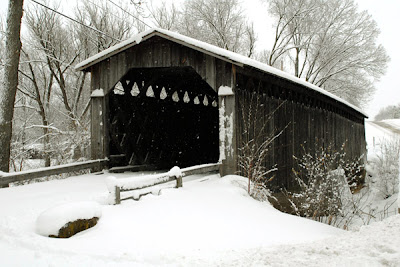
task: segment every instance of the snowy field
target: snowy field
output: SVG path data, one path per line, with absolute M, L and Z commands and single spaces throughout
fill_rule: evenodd
M 269 203 L 259 202 L 249 197 L 246 191 L 246 179 L 236 176 L 230 176 L 221 178 L 217 175 L 188 177 L 184 178 L 182 189 L 164 189 L 160 196 L 150 195 L 142 197 L 140 201 L 128 200 L 117 206 L 107 205 L 108 190 L 105 183 L 108 173 L 98 175 L 92 174 L 15 187 L 0 189 L 0 266 L 400 266 L 400 215 L 394 215 L 380 222 L 361 227 L 359 231 L 346 231 L 299 217 L 288 215 L 275 210 Z M 97 225 L 68 239 L 56 239 L 44 237 L 38 234 L 36 221 L 43 211 L 58 205 L 79 201 L 95 201 L 100 204 L 102 215 Z M 388 134 L 371 125 L 367 126 L 367 139 Z M 117 174 L 117 178 L 127 177 L 133 174 Z
M 394 133 L 388 129 L 378 125 L 373 122 L 367 121 L 365 126 L 366 128 L 366 137 L 368 153 L 368 159 L 373 159 L 380 151 L 380 144 L 387 142 L 395 142 L 400 139 L 400 137 L 398 134 Z M 400 130 L 400 119 L 393 119 L 391 120 L 382 121 L 390 125 L 394 128 Z

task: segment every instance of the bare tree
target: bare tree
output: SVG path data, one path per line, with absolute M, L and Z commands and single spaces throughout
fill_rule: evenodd
M 268 0 L 270 13 L 276 20 L 275 40 L 272 47 L 268 63 L 273 66 L 277 60 L 283 57 L 290 58 L 293 69 L 293 74 L 342 97 L 359 106 L 371 95 L 374 90 L 373 82 L 379 79 L 384 73 L 389 59 L 383 47 L 377 44 L 377 38 L 379 34 L 379 30 L 374 20 L 366 11 L 359 12 L 353 0 L 319 0 L 315 1 L 307 0 Z
M 1 88 L 0 89 L 0 145 L 2 148 L 2 153 L 0 153 L 0 170 L 8 172 L 9 171 L 10 149 L 10 145 L 12 133 L 12 121 L 14 110 L 14 105 L 18 82 L 18 69 L 20 53 L 21 43 L 20 37 L 21 21 L 23 13 L 23 0 L 16 0 L 14 1 L 9 1 L 7 21 L 5 53 L 4 68 L 4 74 Z
M 396 104 L 398 105 L 391 105 L 381 108 L 378 113 L 373 120 L 378 121 L 389 119 L 399 119 L 400 117 L 400 104 Z
M 247 22 L 242 8 L 238 0 L 226 0 L 222 1 L 214 0 L 189 0 L 184 3 L 182 11 L 182 16 L 179 28 L 181 33 L 220 47 L 231 51 L 249 55 L 253 55 L 254 46 L 256 39 L 252 25 Z
M 89 124 L 87 115 L 89 108 L 90 92 L 86 73 L 76 72 L 73 68 L 74 64 L 126 38 L 135 30 L 135 26 L 131 23 L 135 18 L 124 15 L 129 10 L 129 6 L 108 5 L 106 1 L 99 2 L 85 1 L 76 10 L 77 22 L 67 20 L 53 10 L 60 10 L 58 4 L 51 8 L 38 5 L 28 6 L 26 20 L 27 32 L 20 69 L 21 77 L 21 85 L 19 89 L 20 100 L 19 104 L 21 114 L 25 114 L 26 109 L 34 110 L 35 117 L 30 121 L 19 120 L 16 139 L 25 139 L 27 134 L 31 137 L 31 141 L 36 145 L 42 143 L 44 148 L 40 153 L 45 160 L 45 166 L 50 166 L 50 158 L 57 157 L 56 164 L 78 158 L 85 155 L 85 149 L 89 144 Z M 15 145 L 15 156 L 21 158 L 25 156 L 24 146 Z M 26 104 L 26 98 L 30 103 Z M 137 3 L 133 3 L 136 8 Z
M 148 9 L 151 17 L 154 21 L 154 23 L 157 27 L 169 30 L 178 30 L 178 23 L 181 15 L 174 3 L 171 3 L 169 6 L 164 0 L 160 5 L 156 6 L 155 6 L 152 1 L 148 7 Z
M 125 39 L 136 32 L 139 16 L 135 10 L 131 10 L 129 5 L 122 6 L 118 5 L 113 1 L 81 1 L 75 10 L 75 18 L 84 25 L 88 26 L 97 30 L 96 32 L 87 27 L 80 25 L 74 25 L 75 31 L 75 36 L 81 43 L 83 48 L 90 50 L 89 54 L 97 53 Z M 104 34 L 99 34 L 100 31 Z
M 46 63 L 41 61 L 40 59 L 36 60 L 31 59 L 30 55 L 22 48 L 22 60 L 20 68 L 20 72 L 25 79 L 22 80 L 19 90 L 22 94 L 36 102 L 38 108 L 33 108 L 39 115 L 41 119 L 40 129 L 41 127 L 43 134 L 41 138 L 43 142 L 43 153 L 45 161 L 45 167 L 50 166 L 50 136 L 50 120 L 49 115 L 52 111 L 50 108 L 50 104 L 54 79 L 53 74 L 46 69 Z M 24 129 L 30 126 L 25 124 Z M 26 104 L 21 107 L 25 108 Z M 35 54 L 34 50 L 31 54 Z
M 19 95 L 23 101 L 18 105 L 23 111 L 27 108 L 39 118 L 23 122 L 19 129 L 15 129 L 15 133 L 23 133 L 23 136 L 29 135 L 31 144 L 36 146 L 42 142 L 43 146 L 39 156 L 45 160 L 45 166 L 50 166 L 52 157 L 58 157 L 58 164 L 71 158 L 71 155 L 80 150 L 86 141 L 81 138 L 87 134 L 87 124 L 83 118 L 85 111 L 85 105 L 88 99 L 88 93 L 84 94 L 86 83 L 85 74 L 75 72 L 72 67 L 80 55 L 80 50 L 76 49 L 70 37 L 72 34 L 68 25 L 57 13 L 39 6 L 28 6 L 26 17 L 27 35 L 24 41 L 24 46 L 20 68 L 21 78 L 19 89 Z M 14 158 L 22 163 L 22 158 L 26 156 L 26 147 L 16 144 Z M 27 104 L 25 98 L 33 102 Z M 21 137 L 16 134 L 15 140 Z M 27 141 L 24 137 L 23 145 Z

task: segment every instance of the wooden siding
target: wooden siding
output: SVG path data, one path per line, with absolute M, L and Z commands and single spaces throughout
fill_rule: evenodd
M 116 84 L 134 70 L 136 74 L 145 69 L 168 69 L 172 72 L 176 69 L 189 68 L 210 86 L 203 86 L 201 90 L 213 90 L 214 98 L 220 86 L 228 86 L 233 89 L 234 95 L 219 97 L 219 106 L 223 99 L 225 104 L 224 116 L 233 116 L 233 127 L 232 154 L 225 161 L 221 169 L 222 174 L 235 174 L 239 169 L 237 161 L 239 150 L 245 139 L 243 133 L 245 125 L 242 116 L 243 110 L 248 107 L 252 98 L 256 95 L 260 102 L 258 108 L 261 115 L 250 135 L 254 135 L 258 131 L 262 131 L 263 136 L 284 131 L 272 144 L 265 162 L 266 167 L 277 166 L 278 170 L 274 181 L 275 187 L 288 186 L 293 186 L 292 170 L 296 164 L 294 157 L 301 157 L 304 152 L 313 153 L 322 147 L 332 146 L 334 150 L 339 150 L 343 145 L 348 158 L 353 159 L 366 154 L 366 146 L 364 128 L 364 115 L 343 103 L 311 89 L 278 76 L 260 71 L 254 68 L 237 66 L 230 62 L 193 49 L 189 47 L 158 36 L 155 36 L 136 45 L 97 63 L 89 68 L 92 75 L 91 90 L 102 89 L 106 92 L 106 96 L 102 98 L 93 98 L 92 105 L 92 158 L 104 158 L 109 156 L 110 143 L 109 136 L 110 119 L 109 94 Z M 169 75 L 168 72 L 160 73 L 154 72 L 157 77 L 146 82 L 152 84 L 163 75 Z M 177 88 L 182 86 L 182 81 L 176 78 L 171 80 Z M 158 101 L 146 100 L 146 105 L 158 105 Z M 203 115 L 200 122 L 206 124 L 208 119 Z M 190 93 L 191 99 L 194 93 L 193 89 Z M 192 110 L 181 108 L 188 112 Z M 215 121 L 214 117 L 209 121 Z
M 90 71 L 92 74 L 92 91 L 101 88 L 108 92 L 112 89 L 121 78 L 132 68 L 148 68 L 171 67 L 192 67 L 215 91 L 222 85 L 230 85 L 231 81 L 230 73 L 232 64 L 210 56 L 160 37 L 153 37 L 129 49 L 104 60 L 90 67 Z
M 297 164 L 295 157 L 300 158 L 306 153 L 314 154 L 322 148 L 331 147 L 332 151 L 341 151 L 343 145 L 347 160 L 353 160 L 365 156 L 366 150 L 364 119 L 353 111 L 344 106 L 335 106 L 324 101 L 323 96 L 307 94 L 303 95 L 301 89 L 273 76 L 251 75 L 239 68 L 236 94 L 238 99 L 237 117 L 240 119 L 237 123 L 237 140 L 239 149 L 248 139 L 247 131 L 251 130 L 250 136 L 256 136 L 264 124 L 264 136 L 276 135 L 282 130 L 282 134 L 270 145 L 269 154 L 263 166 L 269 169 L 277 167 L 273 181 L 273 187 L 278 188 L 296 186 L 293 177 L 293 170 Z M 243 123 L 242 116 L 244 109 L 255 108 L 252 103 L 256 98 L 258 102 L 257 109 L 252 112 L 258 116 L 264 116 L 262 120 L 254 118 L 254 124 L 250 128 Z

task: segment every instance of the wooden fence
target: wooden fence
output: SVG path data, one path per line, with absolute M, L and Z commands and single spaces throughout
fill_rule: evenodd
M 47 167 L 36 169 L 18 172 L 8 173 L 0 173 L 0 187 L 8 187 L 10 183 L 25 181 L 48 176 L 53 175 L 57 175 L 63 173 L 78 171 L 89 169 L 96 171 L 100 171 L 101 170 L 108 165 L 108 159 L 100 159 L 98 160 L 93 160 L 62 165 Z
M 215 164 L 207 164 L 194 166 L 181 169 L 179 175 L 175 172 L 170 172 L 159 174 L 146 176 L 144 179 L 140 177 L 136 177 L 120 179 L 112 178 L 109 179 L 108 186 L 110 194 L 114 195 L 114 204 L 120 204 L 122 200 L 125 200 L 133 198 L 135 200 L 139 200 L 141 196 L 151 193 L 151 189 L 149 188 L 154 188 L 155 186 L 164 185 L 170 183 L 170 186 L 163 186 L 163 188 L 173 187 L 178 188 L 183 186 L 183 182 L 182 177 L 191 175 L 200 174 L 216 171 L 219 171 L 220 166 L 219 162 Z M 135 196 L 121 197 L 121 192 L 127 192 L 129 191 L 135 191 Z M 176 181 L 176 183 L 172 183 L 170 182 Z

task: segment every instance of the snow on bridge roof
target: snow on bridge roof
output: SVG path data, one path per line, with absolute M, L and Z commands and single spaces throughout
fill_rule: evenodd
M 159 36 L 207 54 L 240 66 L 249 66 L 270 74 L 275 75 L 301 85 L 318 92 L 348 106 L 368 118 L 368 115 L 359 108 L 355 106 L 335 95 L 317 86 L 303 80 L 290 74 L 258 61 L 222 48 L 198 40 L 178 33 L 158 28 L 151 28 L 136 35 L 97 54 L 81 62 L 75 66 L 75 70 L 82 71 L 112 56 L 140 43 L 141 41 L 149 39 L 154 36 Z

